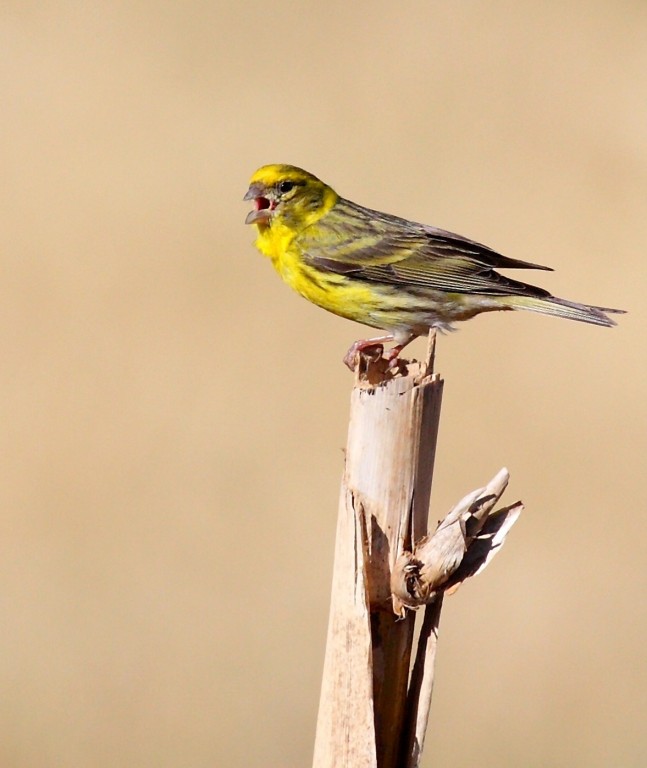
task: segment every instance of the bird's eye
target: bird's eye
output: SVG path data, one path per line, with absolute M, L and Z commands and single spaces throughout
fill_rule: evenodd
M 295 183 L 291 181 L 286 180 L 278 183 L 277 187 L 279 194 L 285 194 L 294 189 Z

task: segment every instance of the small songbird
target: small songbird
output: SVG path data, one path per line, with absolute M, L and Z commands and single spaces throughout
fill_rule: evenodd
M 608 315 L 622 310 L 591 306 L 554 297 L 546 290 L 501 275 L 495 269 L 551 269 L 547 267 L 502 256 L 484 245 L 441 229 L 366 208 L 341 197 L 330 187 L 306 171 L 290 165 L 274 164 L 261 167 L 253 176 L 244 200 L 255 203 L 245 222 L 257 227 L 256 247 L 269 258 L 285 282 L 311 302 L 335 314 L 387 332 L 383 336 L 354 342 L 343 361 L 354 369 L 359 351 L 388 342 L 396 342 L 387 356 L 393 365 L 405 345 L 431 328 L 451 331 L 453 322 L 465 320 L 483 312 L 522 309 L 603 326 L 616 325 Z

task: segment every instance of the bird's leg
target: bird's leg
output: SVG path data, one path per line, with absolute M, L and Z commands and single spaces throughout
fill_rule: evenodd
M 398 336 L 396 340 L 399 342 L 390 349 L 386 357 L 389 362 L 388 367 L 393 368 L 397 366 L 399 353 L 416 337 L 416 334 L 411 333 L 404 336 Z
M 379 353 L 381 356 L 383 349 L 383 344 L 394 340 L 393 334 L 387 335 L 370 339 L 356 341 L 349 349 L 343 359 L 344 364 L 353 372 L 357 364 L 357 357 L 359 353 L 371 348 L 379 348 Z

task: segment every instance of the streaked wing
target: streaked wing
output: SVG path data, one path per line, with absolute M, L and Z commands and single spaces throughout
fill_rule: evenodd
M 330 213 L 298 237 L 298 245 L 307 264 L 322 270 L 352 276 L 356 279 L 393 285 L 399 285 L 464 293 L 485 293 L 496 295 L 527 293 L 537 296 L 550 295 L 546 292 L 497 274 L 494 268 L 551 269 L 539 265 L 508 258 L 497 253 L 486 246 L 446 231 L 368 209 L 341 198 Z

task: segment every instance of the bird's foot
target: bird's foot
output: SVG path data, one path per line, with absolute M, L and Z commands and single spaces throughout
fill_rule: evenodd
M 388 368 L 391 369 L 398 367 L 399 363 L 399 355 L 402 350 L 406 345 L 402 344 L 398 344 L 390 349 L 386 356 L 388 363 Z
M 352 371 L 356 370 L 360 354 L 362 354 L 376 361 L 382 356 L 384 349 L 384 342 L 388 342 L 393 340 L 393 335 L 369 339 L 356 341 L 349 349 L 343 359 L 344 364 Z M 396 351 L 396 359 L 398 353 Z

